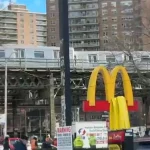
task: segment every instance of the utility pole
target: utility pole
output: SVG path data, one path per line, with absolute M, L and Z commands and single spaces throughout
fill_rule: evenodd
M 61 80 L 62 92 L 61 100 L 62 116 L 62 125 L 71 126 L 72 124 L 72 113 L 71 109 L 72 105 L 71 93 L 70 86 L 70 67 L 69 50 L 69 31 L 68 14 L 68 0 L 59 0 L 59 20 L 60 38 L 60 54 L 61 72 L 61 76 L 62 82 Z
M 50 104 L 49 102 L 50 106 L 50 132 L 52 137 L 55 136 L 55 129 L 56 123 L 55 108 L 54 93 L 54 81 L 53 74 L 50 74 L 50 92 L 49 90 L 50 94 Z

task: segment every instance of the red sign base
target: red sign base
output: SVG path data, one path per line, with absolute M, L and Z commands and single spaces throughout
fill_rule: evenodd
M 85 100 L 84 102 L 83 100 L 83 112 L 100 112 L 109 111 L 110 105 L 108 102 L 109 101 L 103 100 L 98 100 L 94 103 L 96 103 L 95 106 L 89 106 L 89 101 Z M 128 110 L 131 111 L 136 111 L 137 113 L 138 109 L 138 101 L 134 101 L 134 105 L 132 106 L 128 106 Z

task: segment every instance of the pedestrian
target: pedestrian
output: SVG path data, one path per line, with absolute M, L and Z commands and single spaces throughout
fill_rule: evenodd
M 74 141 L 74 148 L 78 149 L 82 149 L 83 147 L 83 141 L 81 137 L 82 136 L 77 136 Z
M 16 150 L 27 150 L 27 147 L 24 142 L 20 139 L 21 140 L 17 140 L 13 145 L 15 149 Z
M 46 136 L 46 141 L 52 144 L 53 140 L 50 136 L 50 134 Z
M 37 138 L 35 137 L 34 136 L 32 140 L 31 138 L 31 150 L 37 150 L 38 148 Z
M 6 136 L 3 143 L 3 149 L 6 150 L 10 150 L 9 140 L 9 136 Z
M 52 146 L 51 148 L 52 140 L 50 137 L 51 136 L 46 136 L 45 140 L 42 144 L 42 150 L 51 150 Z

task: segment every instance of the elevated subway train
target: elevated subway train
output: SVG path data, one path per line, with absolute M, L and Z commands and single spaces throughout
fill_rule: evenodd
M 129 63 L 133 61 L 133 60 L 138 64 L 149 64 L 150 62 L 150 51 L 137 51 L 133 52 L 113 51 L 75 51 L 74 48 L 70 48 L 70 56 L 71 68 L 72 66 L 83 67 L 94 67 L 98 65 L 120 64 L 127 62 L 125 63 Z M 52 66 L 58 66 L 60 65 L 59 60 L 60 62 L 60 47 L 51 47 L 35 46 L 15 45 L 11 45 L 7 44 L 9 45 L 4 45 L 0 47 L 0 55 L 1 61 L 6 58 L 16 60 L 18 59 L 26 62 L 26 63 L 31 61 L 38 62 L 43 63 L 41 62 L 50 63 L 47 65 Z

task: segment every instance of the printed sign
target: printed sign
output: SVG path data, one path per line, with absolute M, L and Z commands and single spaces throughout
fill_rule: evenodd
M 66 127 L 61 127 L 57 128 L 57 150 L 72 150 L 73 149 L 72 146 L 72 133 L 71 126 L 64 126 Z
M 108 142 L 111 143 L 120 143 L 124 142 L 125 138 L 125 131 L 111 131 L 110 133 L 109 131 L 108 138 Z
M 97 122 L 78 122 L 76 125 L 76 132 L 77 136 L 80 136 L 82 138 L 83 142 L 83 147 L 81 148 L 94 148 L 92 147 L 99 148 L 107 148 L 108 146 L 108 131 L 106 123 L 106 121 L 101 121 Z M 94 141 L 96 142 L 93 142 Z

